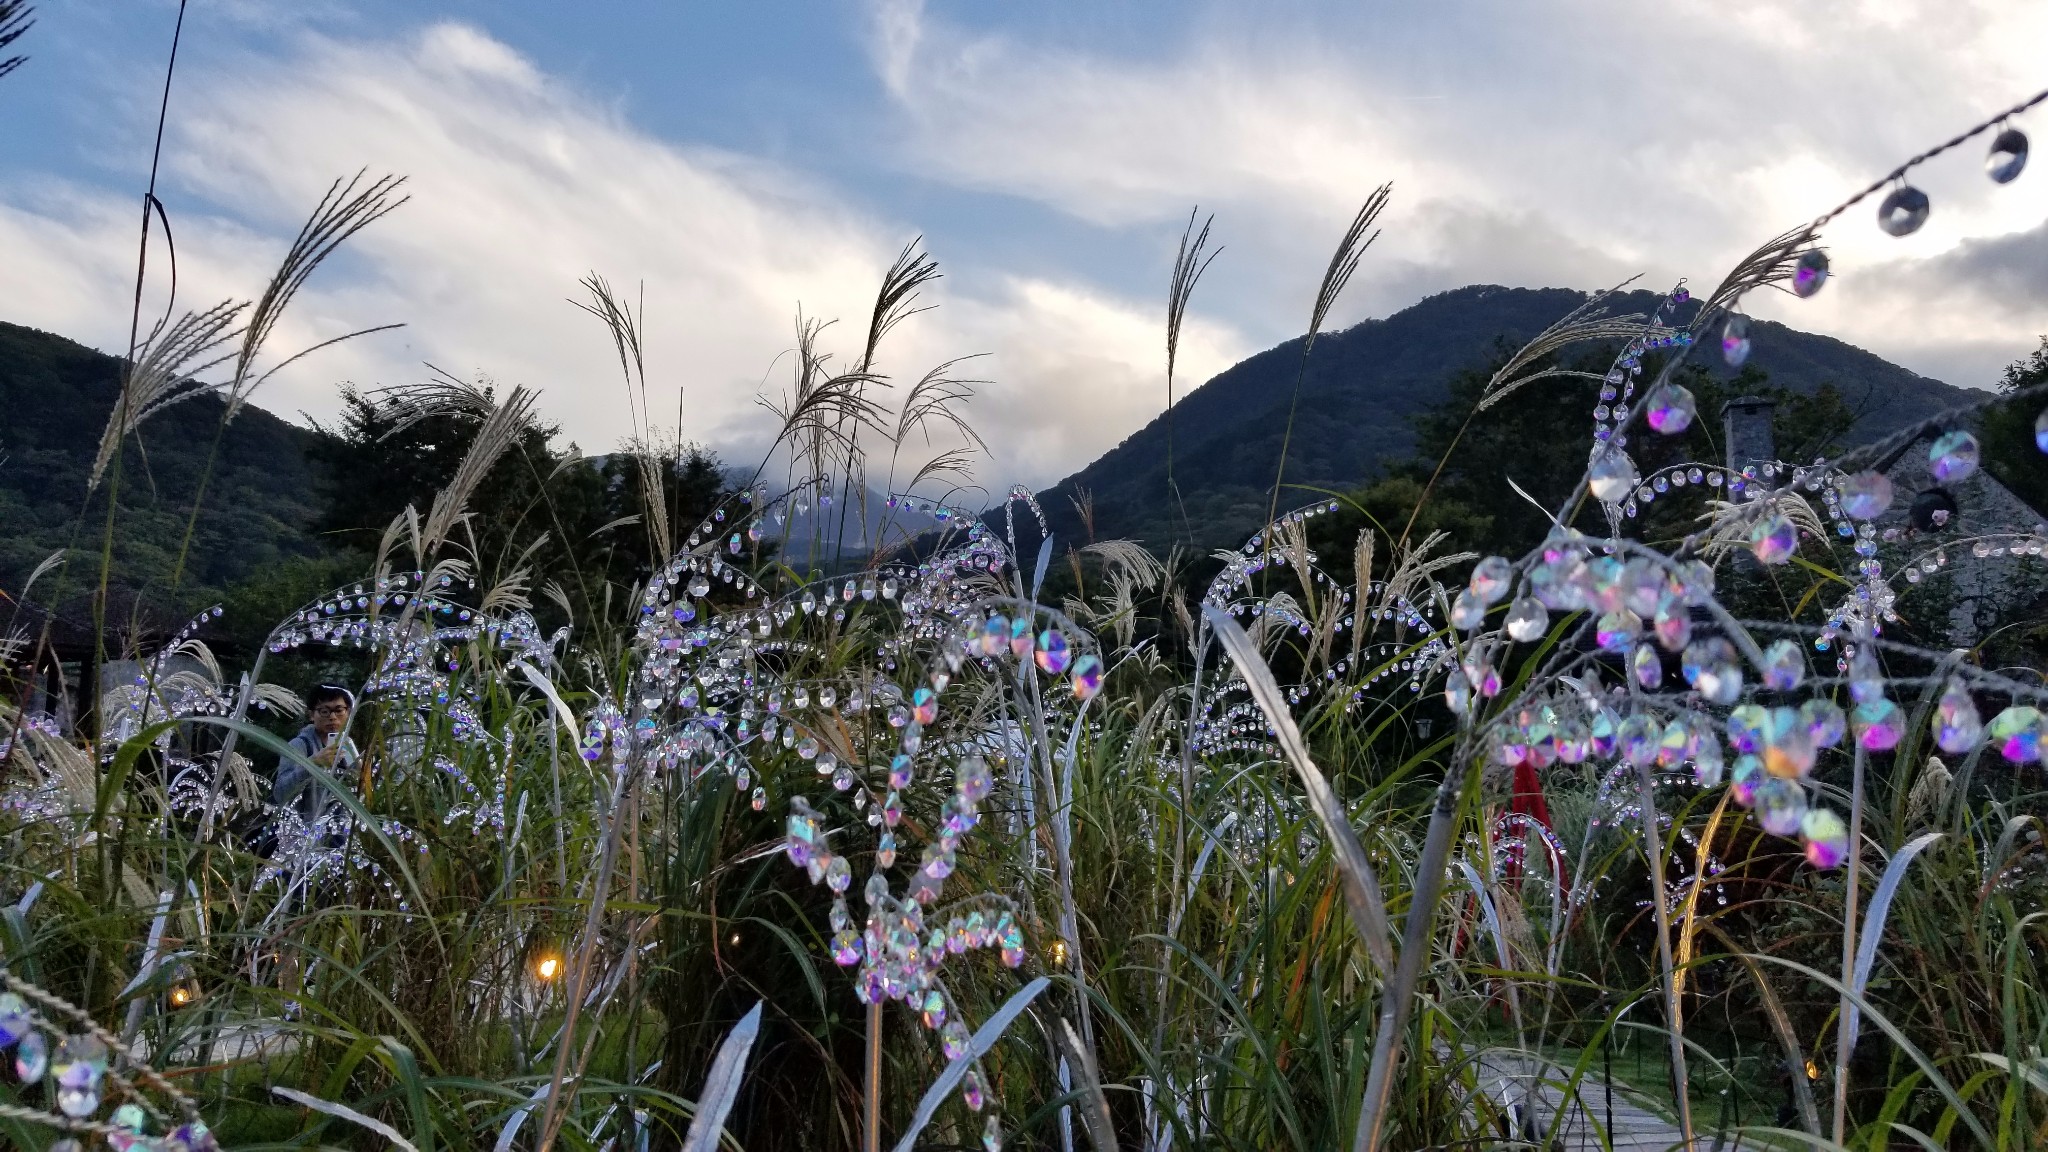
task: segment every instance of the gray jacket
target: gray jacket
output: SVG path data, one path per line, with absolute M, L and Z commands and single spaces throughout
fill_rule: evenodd
M 318 818 L 330 800 L 328 790 L 317 783 L 305 767 L 288 758 L 281 758 L 273 787 L 273 804 L 294 806 L 308 823 Z M 354 768 L 358 758 L 358 749 L 344 732 L 335 762 L 327 769 L 330 775 L 345 779 L 345 774 Z M 324 747 L 324 740 L 309 723 L 288 743 L 292 749 L 308 759 Z

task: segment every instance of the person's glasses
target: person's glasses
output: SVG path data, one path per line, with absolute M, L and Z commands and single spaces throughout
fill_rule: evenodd
M 346 705 L 326 705 L 315 708 L 312 713 L 316 716 L 346 716 L 349 710 Z

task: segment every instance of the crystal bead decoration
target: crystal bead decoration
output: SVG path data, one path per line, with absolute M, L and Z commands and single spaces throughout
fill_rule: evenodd
M 1514 641 L 1526 643 L 1536 640 L 1545 634 L 1549 625 L 1548 614 L 1543 604 L 1532 596 L 1522 596 L 1512 602 L 1505 620 L 1506 631 Z
M 1783 514 L 1775 511 L 1754 524 L 1750 536 L 1750 548 L 1761 563 L 1776 565 L 1786 563 L 1797 549 L 1797 531 L 1791 520 Z
M 2027 162 L 2029 147 L 2028 137 L 2018 129 L 2006 128 L 1994 138 L 1986 160 L 1986 172 L 1990 179 L 1999 184 L 2009 183 L 2020 175 Z
M 1690 390 L 1675 384 L 1667 383 L 1658 387 L 1650 399 L 1645 417 L 1654 430 L 1667 435 L 1681 433 L 1692 425 L 1697 409 L 1696 401 Z
M 1908 185 L 1902 185 L 1888 194 L 1878 207 L 1878 221 L 1882 230 L 1895 237 L 1908 235 L 1916 231 L 1926 222 L 1931 206 L 1928 197 L 1921 191 Z
M 1792 780 L 1774 777 L 1760 783 L 1755 790 L 1755 809 L 1759 823 L 1766 832 L 1776 836 L 1789 837 L 1798 834 L 1807 811 L 1807 800 L 1804 788 Z
M 1800 833 L 1805 841 L 1805 855 L 1810 864 L 1819 869 L 1830 870 L 1840 866 L 1848 854 L 1848 835 L 1845 823 L 1833 812 L 1824 808 L 1810 808 L 1801 820 Z
M 1724 362 L 1731 368 L 1740 368 L 1747 360 L 1751 352 L 1750 321 L 1748 317 L 1740 314 L 1730 314 L 1723 325 L 1721 347 Z
M 1818 249 L 1810 249 L 1801 254 L 1795 265 L 1792 281 L 1792 291 L 1801 298 L 1809 298 L 1821 290 L 1829 276 L 1829 262 L 1825 254 Z
M 1882 473 L 1875 471 L 1863 471 L 1842 479 L 1837 486 L 1843 513 L 1856 520 L 1873 520 L 1889 508 L 1894 497 L 1894 488 L 1890 479 Z
M 1955 755 L 1965 754 L 1974 748 L 1984 734 L 1979 712 L 1961 679 L 1950 678 L 1936 708 L 1935 738 L 1937 745 L 1945 752 Z
M 1937 483 L 1948 484 L 1966 479 L 1977 470 L 1980 458 L 1980 449 L 1977 439 L 1968 431 L 1956 430 L 1942 434 L 1930 445 L 1928 455 L 1930 473 Z
M 1625 451 L 1606 442 L 1596 445 L 1588 474 L 1589 489 L 1595 498 L 1607 504 L 1619 504 L 1637 484 L 1638 474 L 1633 462 Z
M 1784 691 L 1796 688 L 1803 678 L 1805 670 L 1803 655 L 1799 644 L 1788 639 L 1782 639 L 1773 643 L 1764 653 L 1763 682 L 1768 688 Z

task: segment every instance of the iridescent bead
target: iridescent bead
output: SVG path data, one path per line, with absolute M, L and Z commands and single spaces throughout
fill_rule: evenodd
M 1736 803 L 1746 808 L 1754 806 L 1757 788 L 1769 778 L 1760 759 L 1753 755 L 1743 755 L 1737 758 L 1730 772 L 1730 785 L 1731 795 Z
M 1695 728 L 1691 741 L 1691 754 L 1696 781 L 1703 788 L 1714 788 L 1724 777 L 1725 763 L 1720 745 L 1709 728 L 1703 725 Z
M 57 1085 L 57 1103 L 60 1111 L 74 1119 L 86 1116 L 98 1108 L 100 1084 L 109 1062 L 108 1048 L 98 1038 L 90 1035 L 71 1035 L 61 1041 L 51 1061 L 50 1072 Z
M 1953 754 L 1964 754 L 1973 749 L 1983 736 L 1983 725 L 1978 711 L 1966 687 L 1959 678 L 1950 678 L 1936 707 L 1935 735 L 1936 743 L 1943 751 Z
M 1798 548 L 1797 528 L 1790 519 L 1782 513 L 1774 511 L 1753 524 L 1750 535 L 1750 548 L 1760 562 L 1774 565 L 1786 563 Z
M 825 881 L 831 891 L 838 893 L 846 892 L 850 888 L 852 876 L 850 862 L 844 856 L 833 856 L 825 868 Z
M 940 1030 L 940 1041 L 942 1053 L 948 1061 L 959 1060 L 966 1056 L 971 1047 L 971 1037 L 967 1028 L 957 1018 L 947 1022 Z
M 1449 623 L 1458 630 L 1469 632 L 1479 627 L 1483 622 L 1486 612 L 1486 604 L 1470 590 L 1459 591 L 1453 601 L 1449 615 Z
M 859 946 L 860 936 L 850 929 L 845 929 L 835 934 L 832 943 L 832 954 L 835 964 L 842 967 L 849 967 L 859 964 L 862 958 Z
M 1073 665 L 1072 689 L 1076 698 L 1085 701 L 1095 696 L 1101 689 L 1104 673 L 1102 660 L 1092 652 L 1081 656 Z
M 1834 812 L 1825 808 L 1815 807 L 1809 809 L 1801 820 L 1800 833 L 1805 841 L 1805 855 L 1811 866 L 1825 870 L 1830 870 L 1840 866 L 1848 854 L 1848 833 L 1845 824 Z
M 15 1070 L 20 1081 L 25 1084 L 32 1084 L 41 1080 L 48 1070 L 48 1044 L 40 1032 L 30 1031 L 20 1038 L 15 1054 Z
M 1891 236 L 1905 236 L 1917 231 L 1927 219 L 1931 206 L 1929 199 L 1922 191 L 1909 185 L 1901 185 L 1886 196 L 1878 207 L 1878 219 L 1881 229 Z
M 1695 739 L 1689 723 L 1682 719 L 1676 719 L 1667 724 L 1659 740 L 1656 755 L 1656 762 L 1660 767 L 1673 768 L 1690 759 L 1695 745 Z
M 1525 595 L 1516 599 L 1511 603 L 1505 619 L 1505 627 L 1508 635 L 1517 642 L 1533 642 L 1545 634 L 1549 625 L 1548 613 L 1543 604 L 1532 596 Z
M 2034 438 L 2038 449 L 2044 453 L 2048 453 L 2048 408 L 2044 408 L 2042 412 L 2038 415 L 2034 425 Z
M 2009 183 L 2019 175 L 2027 163 L 2029 148 L 2027 136 L 2018 129 L 2007 127 L 1994 138 L 1986 159 L 1986 172 L 1990 179 L 1999 184 Z
M 33 1029 L 33 1020 L 28 1006 L 20 996 L 12 992 L 0 992 L 0 1047 L 12 1046 Z
M 991 793 L 993 782 L 987 761 L 979 754 L 971 754 L 961 761 L 956 771 L 956 788 L 961 799 L 968 804 L 977 804 Z
M 1891 480 L 1884 474 L 1873 470 L 1860 472 L 1842 479 L 1837 486 L 1843 512 L 1855 520 L 1874 520 L 1890 507 L 1894 496 L 1894 487 Z
M 1509 562 L 1503 557 L 1491 556 L 1482 560 L 1475 566 L 1468 583 L 1468 590 L 1485 605 L 1490 605 L 1502 599 L 1508 592 L 1512 578 L 1512 572 Z
M 1806 729 L 1813 744 L 1817 747 L 1831 747 L 1839 743 L 1848 732 L 1847 718 L 1843 710 L 1831 700 L 1820 698 L 1813 698 L 1804 702 L 1799 708 L 1799 721 Z
M 1966 479 L 1977 470 L 1980 458 L 1980 449 L 1977 439 L 1968 431 L 1956 430 L 1942 434 L 1930 445 L 1928 453 L 1930 474 L 1938 484 L 1949 484 Z
M 1801 785 L 1790 779 L 1770 777 L 1756 787 L 1754 805 L 1759 825 L 1770 834 L 1783 837 L 1795 836 L 1800 830 L 1808 805 L 1805 791 Z
M 1761 756 L 1767 772 L 1777 778 L 1802 778 L 1811 771 L 1815 761 L 1816 749 L 1812 733 L 1794 709 L 1781 707 L 1770 710 Z
M 1011 654 L 1021 659 L 1030 655 L 1034 646 L 1034 637 L 1030 619 L 1020 616 L 1012 622 L 1009 643 Z
M 2004 759 L 2013 763 L 2025 763 L 2042 759 L 2044 740 L 2044 722 L 2042 713 L 2032 706 L 2015 705 L 2005 709 L 1992 720 L 1985 730 L 1990 741 Z
M 1036 662 L 1041 671 L 1051 675 L 1057 675 L 1065 671 L 1069 664 L 1070 654 L 1068 643 L 1062 634 L 1056 629 L 1049 629 L 1040 634 L 1035 655 Z
M 1599 618 L 1596 623 L 1596 643 L 1604 650 L 1617 653 L 1625 651 L 1630 647 L 1641 630 L 1641 620 L 1632 612 L 1622 609 L 1609 612 Z
M 1693 393 L 1681 386 L 1668 382 L 1657 388 L 1648 401 L 1646 419 L 1654 430 L 1667 435 L 1681 433 L 1692 425 L 1697 408 Z
M 1653 620 L 1653 627 L 1658 643 L 1667 651 L 1679 651 L 1689 644 L 1691 632 L 1690 610 L 1682 597 L 1667 592 L 1659 598 Z
M 909 755 L 898 753 L 892 759 L 888 775 L 888 785 L 893 791 L 908 788 L 914 778 L 913 759 Z
M 1633 713 L 1621 722 L 1618 734 L 1618 750 L 1623 758 L 1639 766 L 1651 764 L 1655 761 L 1663 730 L 1662 726 L 1652 717 L 1642 713 Z
M 765 789 L 760 786 L 755 786 L 752 791 L 750 802 L 752 810 L 761 811 L 765 809 L 767 801 Z
M 1888 751 L 1896 746 L 1904 734 L 1905 718 L 1901 709 L 1889 699 L 1879 699 L 1858 703 L 1851 712 L 1851 725 L 1861 746 L 1868 751 Z
M 1643 688 L 1653 690 L 1659 686 L 1663 677 L 1663 665 L 1656 649 L 1652 646 L 1645 644 L 1637 644 L 1631 657 L 1631 667 L 1634 675 Z
M 1465 715 L 1469 709 L 1472 699 L 1471 683 L 1462 671 L 1453 669 L 1446 677 L 1444 695 L 1446 707 L 1455 715 Z
M 961 1089 L 962 1101 L 970 1111 L 977 1112 L 981 1111 L 985 1103 L 985 1097 L 979 1074 L 970 1068 L 963 1076 Z
M 1729 744 L 1740 753 L 1754 753 L 1762 748 L 1770 725 L 1769 710 L 1758 704 L 1745 704 L 1731 710 L 1726 723 Z
M 1589 749 L 1592 755 L 1602 758 L 1613 756 L 1618 747 L 1618 723 L 1612 712 L 1604 707 L 1595 707 L 1588 721 Z
M 1809 249 L 1802 253 L 1796 262 L 1792 279 L 1792 291 L 1800 298 L 1810 298 L 1824 286 L 1829 274 L 1829 263 L 1825 253 L 1818 249 Z
M 1710 637 L 1690 644 L 1683 653 L 1682 675 L 1708 701 L 1722 705 L 1732 704 L 1740 695 L 1743 682 L 1742 671 L 1733 648 L 1727 640 L 1719 637 Z
M 990 617 L 984 624 L 979 645 L 981 654 L 987 656 L 998 656 L 1008 651 L 1010 626 L 1008 619 L 1001 615 Z
M 1750 355 L 1751 347 L 1749 318 L 1739 314 L 1730 314 L 1723 325 L 1721 345 L 1724 361 L 1730 368 L 1740 368 Z
M 926 1028 L 936 1030 L 942 1027 L 947 1019 L 947 1006 L 943 995 L 939 990 L 934 989 L 927 992 L 922 1000 L 921 1019 Z
M 929 725 L 936 721 L 938 710 L 937 694 L 928 687 L 919 687 L 912 693 L 911 704 L 912 717 L 919 725 Z
M 1589 489 L 1595 498 L 1607 504 L 1618 504 L 1636 487 L 1638 478 L 1636 467 L 1626 452 L 1617 446 L 1602 443 L 1594 449 L 1587 476 Z
M 990 1115 L 985 1123 L 981 1139 L 984 1152 L 1002 1152 L 1004 1145 L 1003 1136 L 999 1117 L 995 1115 Z
M 1803 653 L 1799 644 L 1789 639 L 1781 639 L 1769 646 L 1764 653 L 1763 684 L 1773 690 L 1785 691 L 1797 688 L 1804 676 L 1805 668 Z

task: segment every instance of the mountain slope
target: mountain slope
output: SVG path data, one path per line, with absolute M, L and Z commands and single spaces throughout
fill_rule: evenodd
M 99 440 L 119 394 L 120 360 L 61 337 L 0 322 L 0 589 L 16 595 L 30 572 L 55 551 L 72 547 L 71 571 L 62 580 L 67 604 L 97 582 L 109 482 L 88 498 L 86 483 Z M 317 507 L 316 470 L 306 451 L 318 434 L 246 405 L 222 438 L 191 549 L 181 602 L 194 606 L 264 565 L 317 551 L 309 529 Z M 174 569 L 195 494 L 218 430 L 224 401 L 203 395 L 156 414 L 128 444 L 119 479 L 119 511 L 115 521 L 113 585 L 123 591 L 162 586 Z M 61 575 L 44 575 L 33 590 L 38 601 L 56 593 Z
M 1353 489 L 1414 448 L 1414 417 L 1446 397 L 1447 382 L 1457 373 L 1486 366 L 1500 342 L 1518 346 L 1584 302 L 1584 293 L 1565 289 L 1515 289 L 1481 285 L 1444 292 L 1394 314 L 1320 336 L 1305 366 L 1289 448 L 1283 508 L 1312 501 L 1311 488 Z M 1299 337 L 1246 359 L 1186 395 L 1172 410 L 1176 481 L 1185 504 L 1186 529 L 1167 496 L 1168 415 L 1164 413 L 1088 466 L 1039 496 L 1056 535 L 1068 540 L 1089 536 L 1075 503 L 1091 507 L 1094 537 L 1132 536 L 1156 545 L 1191 537 L 1202 546 L 1228 544 L 1256 529 L 1265 514 L 1302 357 Z M 1759 320 L 1753 326 L 1751 364 L 1768 373 L 1771 384 L 1806 395 L 1833 383 L 1859 417 L 1848 438 L 1858 443 L 1967 400 L 1973 393 L 1923 377 L 1840 341 Z M 1644 291 L 1617 298 L 1616 312 L 1649 311 L 1659 298 Z M 1731 376 L 1717 355 L 1699 355 L 1717 376 Z

